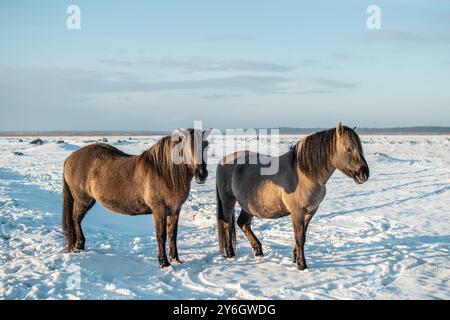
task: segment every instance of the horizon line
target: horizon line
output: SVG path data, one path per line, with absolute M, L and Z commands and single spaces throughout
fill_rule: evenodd
M 23 136 L 23 137 L 36 135 L 47 136 L 97 136 L 101 135 L 110 136 L 120 136 L 127 135 L 132 136 L 165 135 L 171 132 L 173 130 L 0 130 L 0 137 L 14 137 Z M 399 135 L 403 134 L 408 135 L 443 135 L 450 134 L 450 126 L 405 126 L 383 127 L 355 127 L 359 134 L 366 135 Z M 307 134 L 330 128 L 328 127 L 285 127 L 259 128 L 253 128 L 256 130 L 266 129 L 271 130 L 278 129 L 281 135 L 300 134 Z M 253 129 L 251 128 L 229 128 L 227 129 L 244 130 Z M 215 128 L 221 131 L 225 131 L 225 129 Z

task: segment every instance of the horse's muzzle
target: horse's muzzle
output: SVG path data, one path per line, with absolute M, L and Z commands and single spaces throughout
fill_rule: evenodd
M 353 175 L 353 178 L 356 183 L 361 184 L 365 183 L 369 178 L 369 170 L 368 166 L 364 166 L 357 172 Z
M 195 179 L 197 184 L 204 184 L 208 176 L 208 171 L 206 170 L 196 170 L 195 173 Z
M 206 179 L 204 179 L 196 178 L 196 183 L 199 184 L 204 184 L 206 181 Z

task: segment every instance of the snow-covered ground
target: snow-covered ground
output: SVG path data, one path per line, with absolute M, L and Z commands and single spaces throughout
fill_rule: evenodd
M 72 152 L 95 138 L 77 137 L 47 138 L 44 145 L 32 147 L 26 137 L 22 143 L 18 138 L 0 138 L 0 298 L 5 299 L 240 299 L 399 299 L 403 298 L 450 299 L 450 140 L 448 136 L 424 137 L 406 137 L 363 136 L 364 146 L 371 173 L 370 181 L 360 186 L 337 172 L 327 185 L 328 194 L 311 223 L 305 248 L 309 269 L 301 273 L 292 262 L 293 232 L 290 217 L 274 220 L 254 219 L 254 231 L 262 242 L 265 256 L 255 260 L 247 241 L 239 229 L 237 257 L 229 261 L 219 256 L 216 238 L 214 180 L 219 153 L 212 142 L 210 153 L 209 178 L 205 185 L 192 184 L 192 192 L 182 211 L 178 242 L 182 264 L 159 270 L 156 258 L 157 245 L 151 216 L 129 217 L 110 213 L 98 204 L 90 211 L 83 223 L 87 240 L 85 253 L 65 254 L 61 229 L 61 188 L 63 160 Z M 108 138 L 112 144 L 126 152 L 138 154 L 156 141 L 158 137 L 122 138 Z M 281 140 L 281 151 L 285 151 L 300 137 L 288 136 Z M 65 139 L 65 144 L 56 144 L 58 139 Z M 12 152 L 23 152 L 22 157 Z

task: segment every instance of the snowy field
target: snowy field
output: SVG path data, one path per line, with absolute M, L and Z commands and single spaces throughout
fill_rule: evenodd
M 215 166 L 219 157 L 213 140 L 210 151 L 209 179 L 205 185 L 192 184 L 192 192 L 182 211 L 178 245 L 182 263 L 163 270 L 158 268 L 156 240 L 151 216 L 130 217 L 113 214 L 97 204 L 88 214 L 83 224 L 87 241 L 85 253 L 65 254 L 61 229 L 61 190 L 63 161 L 71 152 L 97 138 L 80 137 L 46 138 L 41 146 L 29 145 L 30 138 L 0 138 L 0 298 L 5 299 L 374 299 L 450 299 L 450 139 L 446 136 L 407 136 L 403 137 L 363 136 L 364 148 L 372 176 L 366 184 L 358 185 L 337 171 L 327 185 L 328 193 L 309 229 L 305 249 L 309 269 L 301 273 L 292 262 L 293 232 L 290 217 L 273 220 L 254 219 L 254 231 L 263 244 L 264 257 L 255 259 L 242 232 L 238 230 L 237 257 L 227 260 L 219 256 L 216 237 L 215 216 Z M 115 137 L 108 138 L 111 144 L 129 153 L 138 154 L 156 141 L 158 137 L 144 137 L 138 138 Z M 281 140 L 281 151 L 287 151 L 289 146 L 301 137 L 288 135 Z M 62 138 L 66 143 L 55 143 Z

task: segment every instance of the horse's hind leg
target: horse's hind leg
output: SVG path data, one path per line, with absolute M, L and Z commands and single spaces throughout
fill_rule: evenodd
M 94 205 L 96 201 L 93 198 L 87 197 L 83 198 L 78 198 L 74 200 L 73 207 L 73 217 L 75 236 L 75 243 L 74 247 L 75 251 L 80 251 L 84 250 L 85 246 L 85 238 L 81 227 L 81 223 L 85 216 L 88 210 L 90 210 Z
M 247 212 L 242 209 L 237 221 L 238 224 L 251 244 L 255 256 L 263 256 L 262 246 L 260 241 L 258 239 L 253 232 L 251 228 L 251 222 L 253 217 L 247 213 Z
M 218 199 L 217 208 L 217 223 L 218 237 L 220 250 L 222 254 L 225 258 L 231 258 L 235 256 L 234 248 L 236 239 L 235 220 L 234 211 L 236 200 L 232 197 L 228 196 L 222 197 L 218 194 L 217 201 Z

